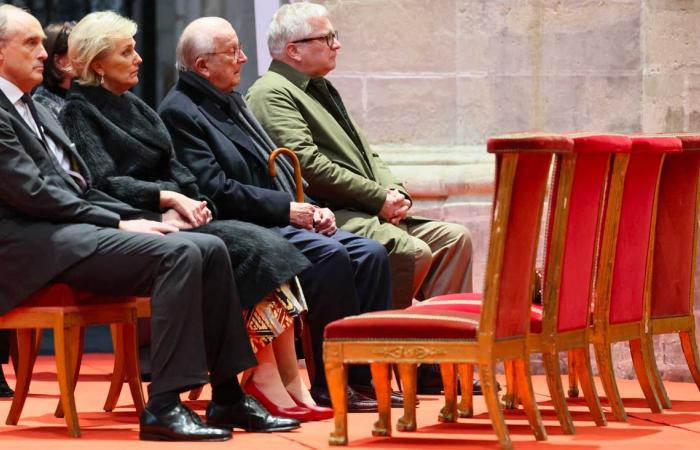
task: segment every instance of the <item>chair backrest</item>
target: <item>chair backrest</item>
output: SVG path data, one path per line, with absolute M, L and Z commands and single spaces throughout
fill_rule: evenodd
M 479 330 L 479 340 L 492 341 L 525 336 L 529 330 L 530 318 L 529 312 L 534 286 L 534 269 L 544 197 L 553 153 L 571 153 L 574 141 L 564 135 L 532 135 L 524 134 L 490 138 L 487 145 L 489 152 L 496 154 L 496 181 L 484 291 L 483 305 Z
M 614 155 L 621 153 L 629 153 L 632 141 L 624 135 L 607 135 L 581 134 L 572 136 L 574 143 L 573 154 L 557 155 L 549 206 L 547 239 L 545 253 L 545 264 L 543 302 L 544 309 L 543 332 L 548 335 L 555 331 L 560 332 L 586 328 L 590 322 L 589 317 L 597 253 L 608 182 L 611 172 Z
M 652 232 L 654 225 L 657 190 L 659 174 L 666 154 L 680 151 L 681 145 L 677 138 L 661 137 L 631 136 L 632 146 L 623 186 L 620 193 L 611 187 L 607 210 L 605 227 L 608 239 L 604 238 L 603 246 L 610 246 L 601 250 L 600 271 L 611 271 L 607 274 L 599 273 L 600 287 L 596 294 L 596 320 L 606 320 L 612 324 L 630 323 L 642 320 L 647 286 L 650 281 L 651 254 L 654 237 Z
M 700 167 L 700 135 L 677 135 L 684 147 L 681 153 L 667 155 L 660 177 L 654 247 L 651 304 L 651 318 L 683 316 L 691 314 L 694 300 L 694 284 L 697 237 L 698 197 L 698 178 Z

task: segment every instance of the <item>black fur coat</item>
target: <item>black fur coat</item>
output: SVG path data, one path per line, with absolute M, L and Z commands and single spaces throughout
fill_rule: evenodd
M 69 91 L 59 120 L 90 169 L 95 187 L 137 208 L 159 211 L 160 191 L 167 190 L 179 192 L 191 198 L 203 199 L 190 171 L 176 160 L 170 136 L 159 116 L 146 104 L 129 91 L 118 97 L 103 88 L 74 84 Z M 206 232 L 220 236 L 228 247 L 243 307 L 247 308 L 255 304 L 280 284 L 288 280 L 310 265 L 307 259 L 291 244 L 275 231 L 252 224 L 233 220 L 216 220 L 194 231 Z

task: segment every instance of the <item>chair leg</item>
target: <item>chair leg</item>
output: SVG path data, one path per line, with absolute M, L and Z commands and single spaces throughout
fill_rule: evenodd
M 111 378 L 109 391 L 103 407 L 104 411 L 111 412 L 116 407 L 125 379 L 125 359 L 122 352 L 123 348 L 119 344 L 123 339 L 123 324 L 112 324 L 110 327 L 113 347 L 114 363 L 113 373 Z
M 371 363 L 370 366 L 377 400 L 379 417 L 377 422 L 375 422 L 372 431 L 373 436 L 378 437 L 391 436 L 391 394 L 389 363 Z
M 579 395 L 578 383 L 578 379 L 577 372 L 574 366 L 575 357 L 574 353 L 576 352 L 573 350 L 568 351 L 568 390 L 567 394 L 569 398 L 577 398 Z
M 663 409 L 671 409 L 672 405 L 670 399 L 663 383 L 663 380 L 660 372 L 659 372 L 653 345 L 653 336 L 644 336 L 641 344 L 646 346 L 646 351 L 648 352 L 650 365 L 648 369 L 651 377 L 652 387 L 655 392 L 660 404 Z
M 136 411 L 140 416 L 145 408 L 144 394 L 143 394 L 138 351 L 138 337 L 137 333 L 136 322 L 124 325 L 121 346 L 122 344 L 125 363 L 126 376 Z
M 547 435 L 535 400 L 530 371 L 530 365 L 529 360 L 521 359 L 516 359 L 515 364 L 516 377 L 518 384 L 518 393 L 521 400 L 532 431 L 538 441 L 547 440 Z M 561 394 L 563 399 L 563 387 Z
M 506 377 L 506 392 L 502 397 L 505 409 L 518 409 L 519 403 L 517 389 L 517 382 L 514 367 L 514 363 L 511 359 L 504 361 L 504 370 Z
M 498 397 L 497 387 L 495 375 L 495 367 L 493 362 L 485 363 L 479 364 L 479 375 L 481 383 L 483 396 L 485 401 L 494 431 L 498 439 L 501 449 L 512 449 L 513 447 L 505 421 L 502 409 Z
M 70 362 L 73 375 L 72 381 L 73 381 L 72 389 L 73 393 L 77 384 L 84 348 L 85 327 L 77 327 L 71 331 L 70 337 L 71 339 L 70 345 L 72 346 L 71 358 Z M 54 416 L 58 418 L 63 418 L 64 414 L 61 402 L 59 401 L 54 412 Z
M 473 364 L 457 364 L 460 383 L 461 395 L 461 399 L 458 408 L 458 413 L 460 418 L 468 418 L 473 416 L 473 388 L 474 368 Z
M 326 377 L 332 405 L 334 412 L 334 431 L 331 432 L 329 439 L 329 445 L 337 446 L 340 445 L 347 445 L 348 438 L 347 431 L 347 364 L 340 362 L 325 362 Z M 325 349 L 331 346 L 326 342 Z M 337 353 L 341 353 L 338 348 Z
M 594 344 L 596 361 L 598 366 L 599 374 L 608 402 L 611 407 L 614 420 L 623 422 L 627 420 L 626 413 L 616 384 L 612 360 L 611 348 L 609 343 Z
M 39 350 L 35 348 L 37 329 L 16 329 L 17 359 L 15 369 L 16 379 L 15 392 L 6 422 L 7 425 L 15 425 L 17 424 L 27 397 L 30 383 L 32 377 L 35 355 Z
M 417 377 L 417 364 L 401 363 L 397 365 L 403 389 L 404 405 L 404 415 L 398 419 L 396 427 L 398 431 L 415 431 L 417 427 L 416 416 L 416 399 Z
M 558 354 L 554 348 L 550 350 L 542 353 L 547 383 L 557 418 L 564 434 L 575 434 L 575 427 L 568 409 L 564 392 L 559 364 L 559 359 Z
M 689 331 L 684 331 L 679 333 L 682 349 L 690 371 L 697 387 L 700 389 L 700 358 L 698 355 L 698 350 L 694 330 Z
M 198 400 L 200 397 L 203 391 L 204 386 L 200 386 L 190 390 L 190 391 L 188 395 L 188 399 L 192 401 Z
M 637 339 L 633 339 L 629 341 L 631 355 L 636 374 L 641 387 L 650 409 L 654 413 L 659 413 L 663 410 L 658 397 L 653 387 L 653 375 L 651 371 L 652 364 L 655 365 L 651 360 L 654 355 L 649 353 L 650 343 L 645 342 L 648 336 Z
M 441 422 L 455 422 L 458 416 L 457 409 L 457 393 L 455 363 L 441 363 L 440 366 L 444 390 L 445 405 L 441 410 L 437 419 Z
M 54 327 L 54 339 L 57 370 L 57 375 L 59 386 L 61 402 L 63 406 L 66 423 L 68 428 L 68 432 L 71 437 L 80 437 L 80 431 L 73 391 L 73 369 L 71 361 L 73 360 L 72 351 L 73 353 L 72 339 L 71 335 L 74 330 L 61 324 L 59 324 Z
M 569 366 L 574 362 L 574 368 L 577 373 L 577 377 L 580 381 L 582 391 L 594 421 L 599 426 L 604 426 L 608 424 L 603 412 L 593 379 L 593 374 L 590 359 L 590 355 L 589 346 L 583 348 L 569 351 Z

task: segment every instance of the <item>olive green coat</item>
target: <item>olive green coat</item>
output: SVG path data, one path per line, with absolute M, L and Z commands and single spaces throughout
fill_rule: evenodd
M 384 203 L 387 188 L 397 189 L 410 199 L 407 191 L 391 172 L 386 164 L 371 148 L 365 137 L 343 106 L 334 109 L 352 124 L 352 129 L 346 130 L 324 105 L 337 106 L 333 99 L 337 94 L 330 83 L 321 79 L 313 80 L 284 63 L 273 61 L 268 72 L 253 84 L 247 94 L 247 100 L 252 111 L 276 145 L 292 149 L 299 157 L 304 178 L 308 183 L 307 194 L 334 211 L 338 226 L 348 231 L 377 240 L 384 245 L 389 253 L 392 272 L 394 307 L 408 306 L 413 295 L 412 287 L 415 259 L 415 247 L 410 236 L 401 228 L 380 219 L 377 215 Z M 323 104 L 307 93 L 312 83 L 324 93 Z M 426 220 L 417 218 L 410 218 L 406 220 Z

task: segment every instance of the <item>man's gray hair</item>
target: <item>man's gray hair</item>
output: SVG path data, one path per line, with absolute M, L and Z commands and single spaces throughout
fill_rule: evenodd
M 184 72 L 190 70 L 194 70 L 195 63 L 198 57 L 207 53 L 213 52 L 215 44 L 214 38 L 220 29 L 212 25 L 218 22 L 219 24 L 231 26 L 227 20 L 219 17 L 203 17 L 193 21 L 185 27 L 178 41 L 176 49 L 176 67 L 178 71 Z
M 273 58 L 278 58 L 283 55 L 286 44 L 293 41 L 306 38 L 313 30 L 308 20 L 318 17 L 328 17 L 328 11 L 324 6 L 317 4 L 302 2 L 297 3 L 285 4 L 275 13 L 269 26 L 267 31 L 268 47 L 270 54 Z
M 8 15 L 12 13 L 23 12 L 27 13 L 26 10 L 13 5 L 8 4 L 4 4 L 0 6 L 0 41 L 5 41 L 8 37 Z

